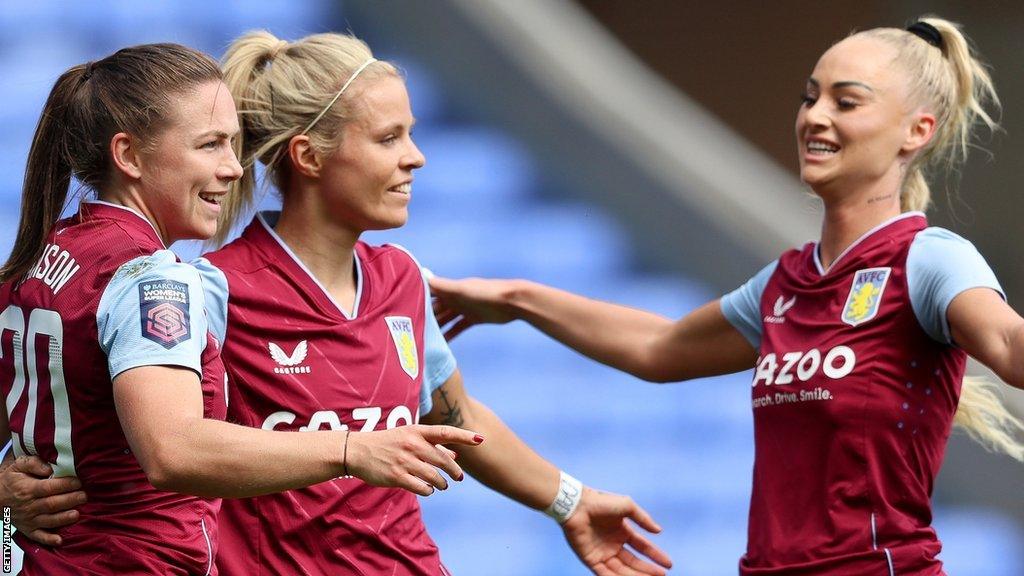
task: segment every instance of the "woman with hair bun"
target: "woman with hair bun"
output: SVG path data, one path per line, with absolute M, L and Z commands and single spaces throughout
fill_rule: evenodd
M 670 560 L 626 520 L 631 519 L 648 531 L 659 531 L 651 517 L 627 497 L 593 491 L 532 452 L 489 408 L 467 395 L 458 368 L 434 318 L 423 271 L 410 253 L 396 245 L 372 246 L 359 240 L 364 231 L 397 228 L 407 221 L 414 173 L 426 160 L 411 138 L 414 121 L 403 79 L 393 64 L 375 59 L 364 42 L 343 34 L 316 34 L 289 44 L 266 32 L 252 32 L 232 42 L 224 59 L 225 79 L 239 105 L 241 132 L 235 146 L 246 167 L 222 213 L 222 233 L 253 203 L 254 163 L 260 161 L 282 197 L 281 212 L 260 212 L 237 240 L 196 263 L 205 273 L 214 332 L 222 334 L 230 389 L 229 419 L 252 426 L 280 430 L 401 428 L 418 421 L 471 428 L 487 437 L 487 443 L 473 449 L 453 446 L 463 467 L 489 487 L 557 519 L 580 559 L 597 574 L 664 574 Z M 447 573 L 421 518 L 418 501 L 410 493 L 372 486 L 356 479 L 342 478 L 330 483 L 271 496 L 226 502 L 221 512 L 223 553 L 218 562 L 223 574 L 381 574 L 438 576 Z
M 979 360 L 1012 386 L 1024 388 L 1024 319 L 1007 305 L 994 274 L 970 242 L 945 229 L 929 227 L 922 211 L 930 204 L 926 173 L 948 169 L 965 156 L 974 125 L 996 126 L 984 105 L 999 105 L 990 78 L 955 23 L 929 16 L 904 29 L 882 28 L 856 33 L 830 47 L 821 57 L 808 80 L 795 124 L 801 176 L 825 206 L 820 240 L 783 254 L 740 288 L 676 321 L 524 281 L 431 279 L 438 319 L 452 338 L 476 323 L 523 320 L 591 358 L 651 381 L 670 382 L 755 368 L 752 392 L 755 432 L 755 459 L 747 551 L 740 563 L 741 575 L 845 574 L 942 575 L 941 545 L 931 525 L 931 494 L 954 420 L 987 445 L 1024 461 L 1024 448 L 1012 433 L 1021 427 L 985 383 L 963 378 L 968 354 Z
M 40 117 L 28 159 L 19 229 L 11 255 L 0 271 L 0 384 L 7 402 L 0 416 L 0 435 L 20 460 L 4 468 L 0 499 L 20 526 L 15 538 L 24 551 L 23 575 L 215 574 L 218 498 L 251 496 L 306 486 L 351 473 L 377 485 L 406 486 L 421 491 L 424 483 L 445 487 L 434 465 L 461 479 L 462 472 L 439 442 L 479 444 L 482 438 L 460 428 L 419 426 L 369 434 L 328 431 L 305 434 L 266 431 L 225 423 L 227 389 L 220 344 L 210 333 L 203 280 L 195 268 L 180 262 L 167 247 L 178 239 L 208 239 L 216 232 L 223 196 L 243 172 L 231 145 L 239 130 L 235 106 L 216 62 L 199 52 L 173 43 L 128 47 L 100 60 L 71 67 L 57 79 Z M 74 176 L 99 198 L 82 203 L 76 215 L 59 221 Z M 83 490 L 46 498 L 36 497 L 80 486 Z M 76 520 L 56 533 L 48 529 Z M 69 505 L 78 509 L 53 515 Z

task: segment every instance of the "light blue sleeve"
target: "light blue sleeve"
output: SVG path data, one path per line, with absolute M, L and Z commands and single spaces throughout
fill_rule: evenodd
M 962 292 L 971 288 L 984 287 L 993 289 L 1005 299 L 1005 295 L 993 271 L 971 242 L 948 230 L 932 226 L 918 233 L 911 245 L 907 256 L 906 273 L 911 306 L 922 328 L 935 340 L 953 345 L 947 318 L 947 310 L 953 299 Z
M 431 394 L 449 379 L 455 371 L 457 366 L 455 358 L 443 335 L 433 312 L 431 298 L 427 282 L 430 272 L 424 268 L 423 272 L 426 295 L 426 307 L 424 337 L 425 347 L 424 355 L 425 361 L 425 368 L 423 385 L 421 389 L 420 408 L 420 415 L 428 414 L 432 407 Z
M 766 286 L 777 266 L 779 260 L 775 260 L 767 265 L 749 280 L 737 289 L 722 297 L 720 304 L 724 316 L 751 344 L 755 349 L 759 349 L 763 332 L 763 320 L 761 314 L 761 299 Z
M 433 311 L 428 281 L 432 274 L 429 270 L 421 266 L 414 256 L 405 248 L 396 244 L 389 244 L 409 255 L 420 269 L 423 279 L 425 299 L 424 354 L 424 377 L 420 395 L 420 407 L 419 412 L 421 416 L 429 413 L 432 408 L 432 393 L 449 379 L 457 368 L 456 360 L 441 331 Z
M 200 257 L 191 262 L 198 272 L 202 282 L 209 330 L 223 347 L 226 339 L 228 304 L 229 292 L 227 279 L 224 273 L 205 258 Z
M 207 324 L 202 283 L 196 268 L 178 261 L 170 250 L 161 250 L 151 255 L 138 257 L 122 265 L 115 273 L 102 294 L 97 311 L 98 341 L 107 358 L 111 378 L 131 368 L 154 365 L 168 365 L 186 367 L 201 375 L 201 356 L 206 344 Z

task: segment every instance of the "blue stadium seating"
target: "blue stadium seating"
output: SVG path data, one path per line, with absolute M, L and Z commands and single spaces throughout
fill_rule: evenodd
M 753 451 L 748 374 L 670 386 L 650 385 L 587 361 L 520 323 L 508 326 L 477 328 L 452 343 L 471 393 L 492 407 L 540 453 L 593 486 L 632 495 L 666 527 L 656 541 L 674 556 L 679 573 L 714 576 L 733 573 L 744 548 Z M 525 276 L 602 298 L 678 316 L 716 295 L 694 278 L 637 272 L 629 239 L 614 219 L 596 207 L 545 192 L 545 178 L 527 147 L 498 130 L 471 119 L 444 95 L 444 88 L 425 64 L 400 54 L 393 58 L 404 66 L 418 120 L 416 139 L 428 158 L 427 167 L 417 174 L 410 223 L 402 230 L 370 234 L 370 241 L 403 243 L 439 275 Z M 6 253 L 14 234 L 24 160 L 39 110 L 51 83 L 66 66 L 102 55 L 122 45 L 151 41 L 179 41 L 220 55 L 231 38 L 246 30 L 263 27 L 288 38 L 322 30 L 345 29 L 338 2 L 322 0 L 286 4 L 275 0 L 64 2 L 30 0 L 6 3 L 0 14 L 0 69 L 4 70 L 5 104 L 0 109 L 0 201 L 0 249 Z M 422 501 L 427 524 L 454 574 L 500 576 L 561 576 L 586 573 L 568 549 L 556 524 L 468 480 Z M 1012 576 L 1024 565 L 1024 529 L 999 511 L 938 507 L 935 522 L 947 543 L 944 555 L 951 573 L 970 576 Z M 199 251 L 195 244 L 179 246 L 188 256 Z M 271 193 L 264 204 L 276 203 Z

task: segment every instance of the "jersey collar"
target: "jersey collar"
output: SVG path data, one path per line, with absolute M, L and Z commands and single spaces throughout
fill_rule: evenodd
M 817 271 L 822 277 L 830 271 L 857 247 L 874 234 L 891 225 L 902 220 L 914 217 L 925 217 L 924 213 L 920 211 L 910 211 L 898 215 L 885 221 L 866 232 L 851 244 L 844 250 L 840 254 L 831 264 L 827 269 L 823 267 L 820 257 L 820 242 L 815 242 L 813 253 L 813 260 Z
M 363 273 L 358 251 L 353 250 L 354 264 L 356 276 L 356 290 L 353 307 L 350 315 L 333 297 L 328 291 L 275 231 L 273 227 L 277 222 L 281 211 L 263 211 L 256 214 L 256 218 L 262 228 L 279 248 L 283 250 L 287 256 L 301 271 L 311 281 L 317 286 L 324 296 L 346 320 L 354 320 L 358 315 L 359 307 L 363 291 Z
M 80 214 L 89 217 L 93 217 L 97 216 L 139 224 L 144 222 L 144 226 L 139 226 L 143 231 L 152 231 L 152 238 L 159 244 L 162 249 L 167 249 L 159 233 L 153 224 L 147 218 L 137 211 L 127 206 L 99 200 L 84 200 L 80 209 Z M 87 210 L 81 210 L 87 206 Z

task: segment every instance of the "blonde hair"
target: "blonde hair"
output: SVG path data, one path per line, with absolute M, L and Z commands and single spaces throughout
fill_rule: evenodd
M 998 111 L 1000 103 L 985 65 L 978 59 L 958 24 L 928 15 L 918 20 L 934 27 L 941 37 L 941 47 L 936 47 L 911 32 L 895 28 L 878 28 L 857 33 L 854 36 L 878 39 L 894 47 L 897 52 L 896 63 L 901 66 L 909 82 L 910 98 L 928 108 L 936 117 L 936 131 L 932 139 L 908 166 L 901 192 L 901 211 L 925 211 L 932 201 L 925 174 L 933 169 L 952 171 L 966 159 L 970 146 L 972 130 L 978 123 L 983 124 L 990 130 L 997 130 L 998 124 L 984 108 L 989 103 Z
M 242 178 L 232 184 L 232 190 L 223 204 L 216 242 L 222 242 L 235 224 L 254 205 L 255 161 L 265 165 L 265 174 L 283 194 L 290 167 L 288 145 L 293 137 L 302 133 L 323 112 L 322 117 L 306 132 L 314 149 L 325 155 L 339 145 L 343 127 L 354 115 L 348 93 L 330 105 L 341 88 L 374 55 L 366 44 L 353 36 L 334 33 L 314 34 L 292 43 L 279 39 L 267 31 L 255 31 L 244 34 L 230 45 L 223 62 L 224 79 L 236 102 L 241 130 L 235 144 L 235 151 L 245 170 Z M 397 67 L 385 61 L 373 61 L 359 75 L 360 79 L 375 79 L 387 76 L 400 76 Z
M 933 169 L 951 172 L 966 159 L 970 147 L 972 131 L 976 125 L 983 124 L 990 130 L 997 130 L 998 124 L 984 108 L 989 103 L 998 111 L 1000 103 L 991 78 L 984 65 L 976 56 L 958 24 L 929 15 L 918 20 L 934 27 L 941 37 L 941 46 L 937 47 L 907 30 L 892 28 L 880 28 L 859 32 L 856 36 L 879 39 L 897 49 L 896 63 L 901 66 L 908 79 L 911 99 L 927 107 L 936 117 L 936 131 L 930 142 L 910 163 L 901 189 L 901 208 L 903 212 L 925 210 L 932 203 L 925 173 Z M 1003 452 L 1024 463 L 1024 443 L 1017 436 L 1024 428 L 1024 424 L 1007 410 L 994 386 L 983 378 L 964 377 L 954 423 L 965 430 L 967 434 L 990 450 Z
M 963 382 L 954 424 L 960 427 L 973 439 L 991 451 L 1004 453 L 1024 463 L 1024 443 L 1020 439 L 1024 434 L 1024 424 L 1007 409 L 994 384 L 986 379 L 978 377 L 965 377 Z

